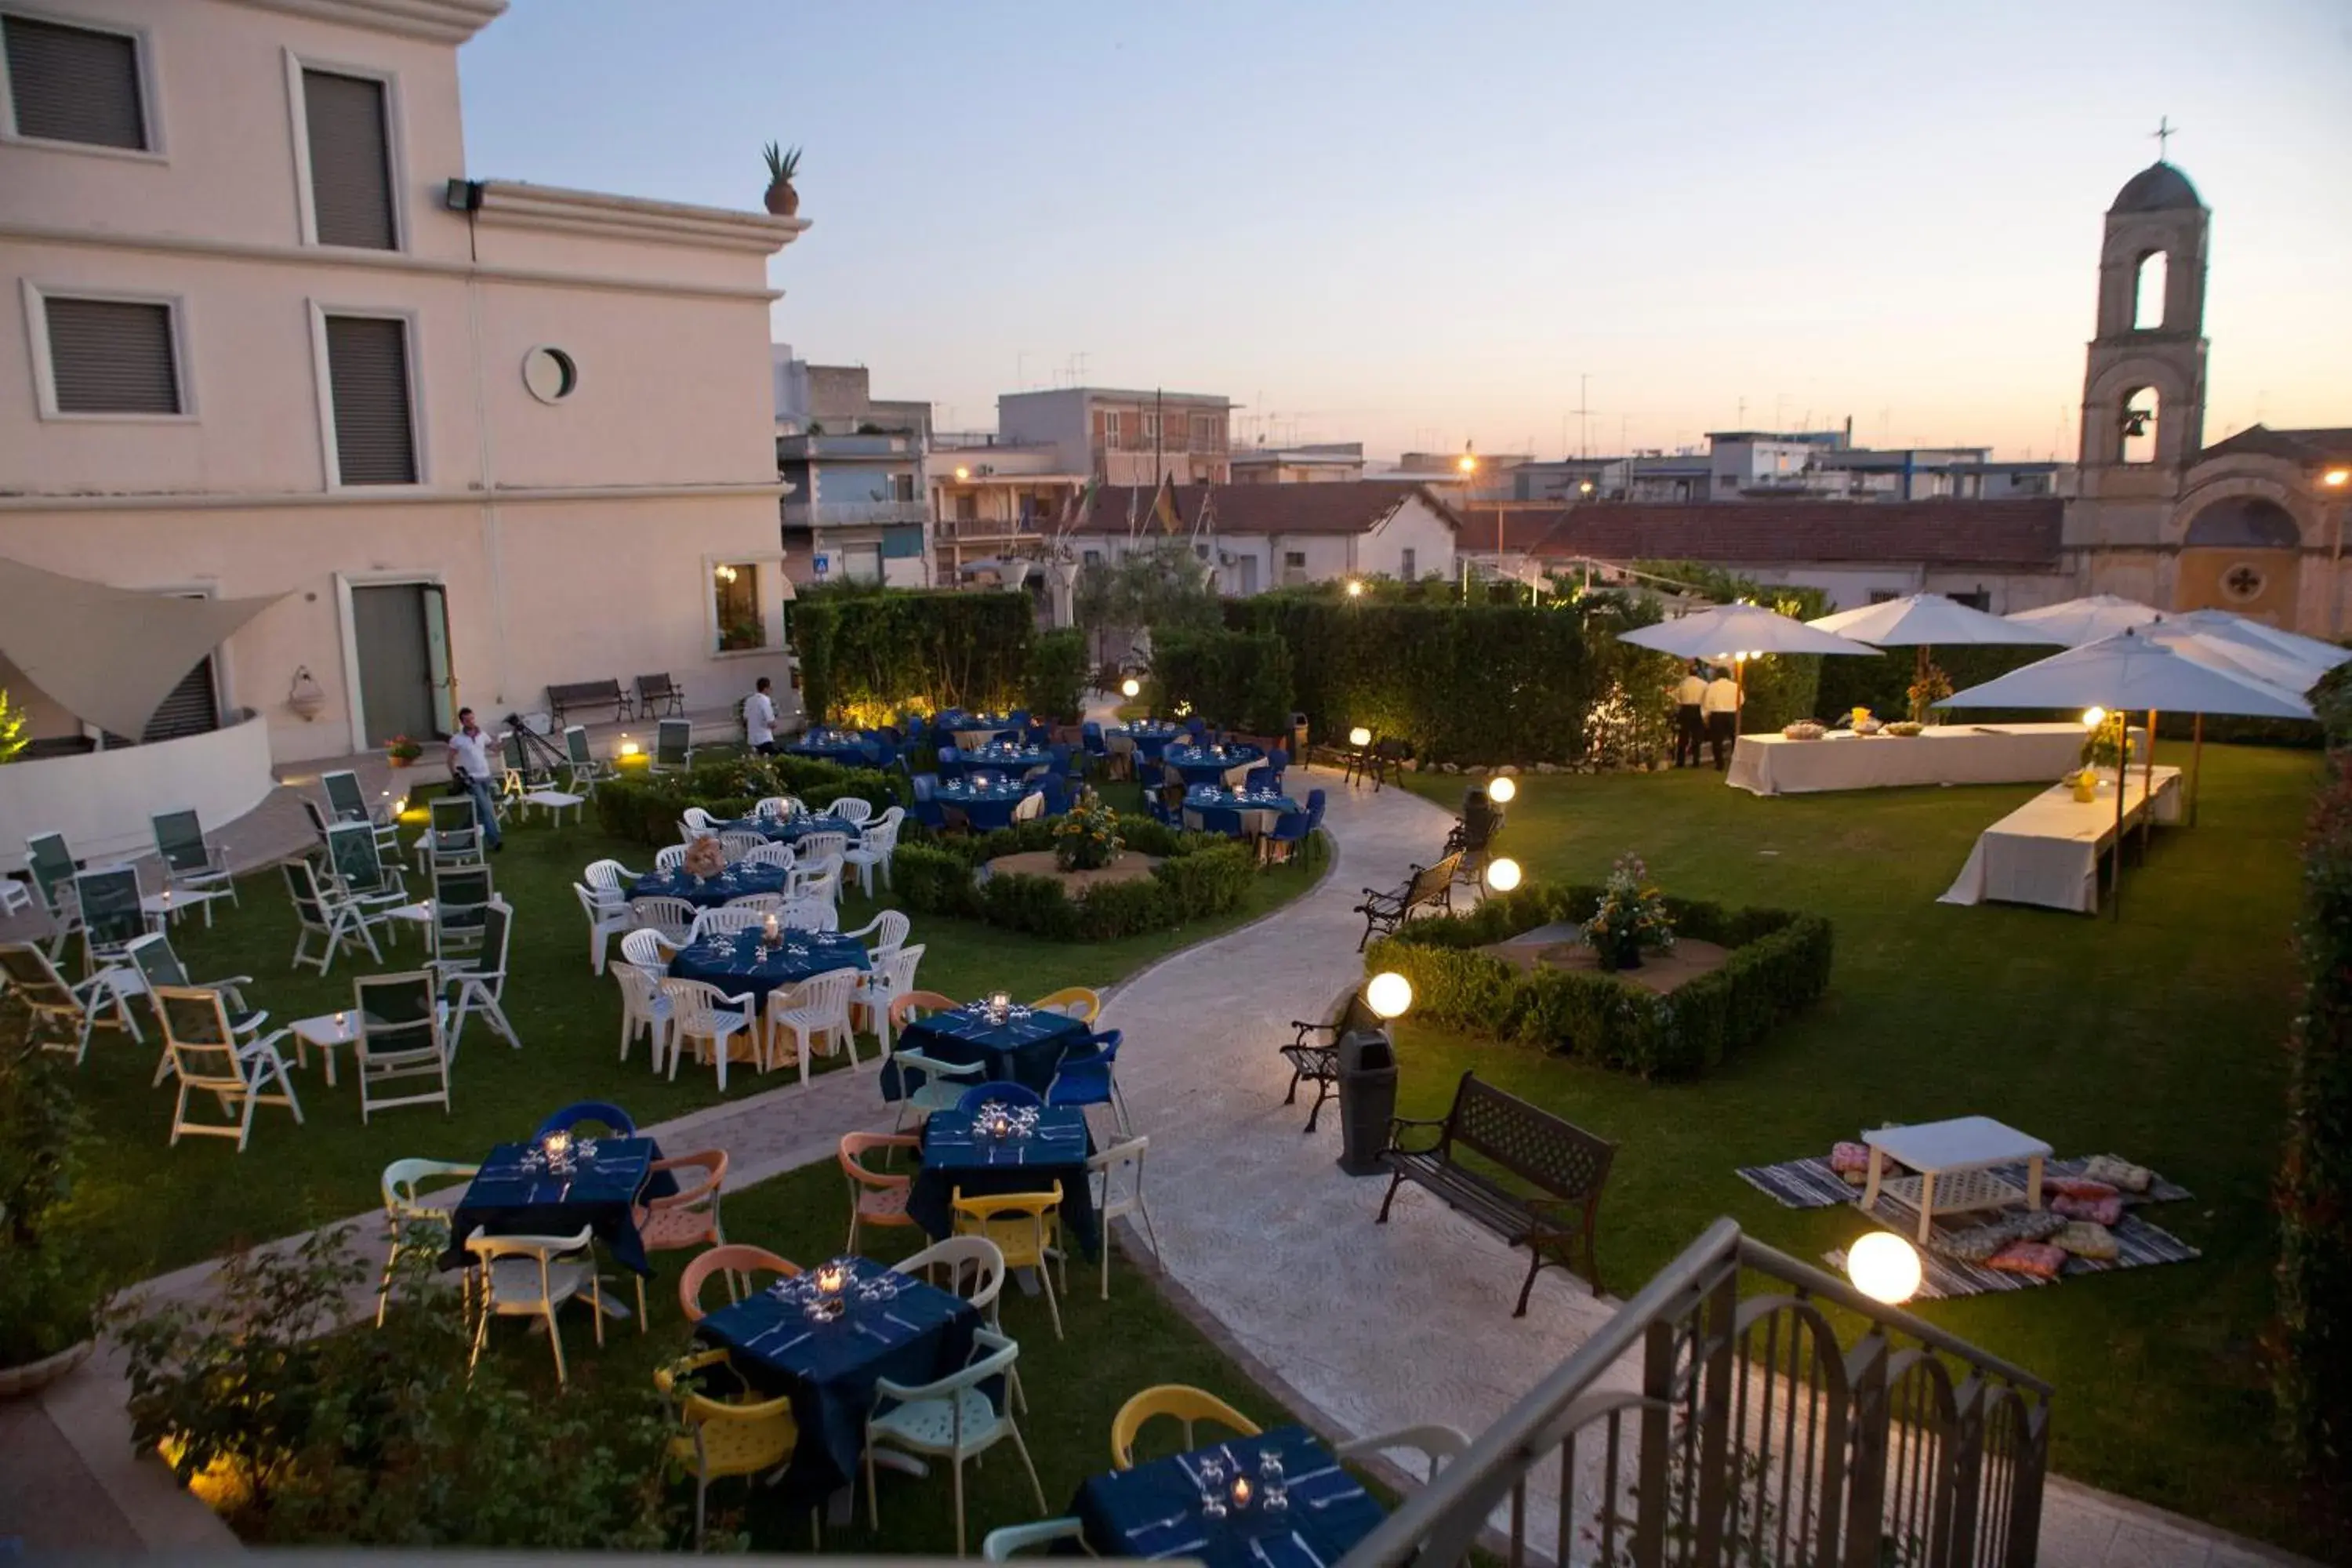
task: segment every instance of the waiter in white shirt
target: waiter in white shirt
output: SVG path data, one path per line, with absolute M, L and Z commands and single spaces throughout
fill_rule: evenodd
M 1737 737 L 1741 692 L 1730 675 L 1719 666 L 1703 690 L 1702 704 L 1707 735 L 1717 772 L 1725 771 Z
M 1675 768 L 1700 764 L 1704 734 L 1703 702 L 1706 686 L 1700 661 L 1693 659 L 1672 691 L 1676 709 L 1674 762 Z
M 754 692 L 744 700 L 743 714 L 747 744 L 759 754 L 772 756 L 778 752 L 774 738 L 775 709 L 770 693 L 772 682 L 769 678 L 761 677 L 757 679 Z
M 452 783 L 471 795 L 487 847 L 492 851 L 502 851 L 503 842 L 492 791 L 492 771 L 488 750 L 488 739 L 479 728 L 472 709 L 465 708 L 458 710 L 458 729 L 450 735 L 447 744 L 447 763 Z

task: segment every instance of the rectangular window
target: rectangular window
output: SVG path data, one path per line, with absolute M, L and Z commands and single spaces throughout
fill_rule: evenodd
M 1307 563 L 1307 557 L 1305 552 L 1286 552 L 1284 559 L 1286 570 L 1305 570 Z
M 1213 415 L 1192 415 L 1190 421 L 1191 450 L 1197 452 L 1217 452 L 1224 449 L 1223 420 L 1221 416 Z
M 717 650 L 722 653 L 757 649 L 765 646 L 759 586 L 760 568 L 754 563 L 730 563 L 715 566 L 713 580 L 715 621 L 718 630 Z
M 1103 552 L 1097 549 L 1087 549 L 1082 553 L 1083 563 L 1087 565 L 1097 565 L 1103 563 Z
M 1979 611 L 1990 613 L 1990 596 L 1989 591 L 1979 590 L 1975 592 L 1957 593 L 1948 595 L 1956 603 Z
M 41 302 L 53 411 L 59 414 L 177 416 L 184 412 L 172 307 L 164 302 L 42 296 Z
M 20 137 L 139 151 L 152 151 L 144 102 L 138 38 L 131 35 L 11 15 L 1 18 L 14 134 Z
M 407 323 L 401 319 L 330 315 L 323 318 L 338 485 L 406 485 L 420 482 L 411 400 Z
M 912 474 L 895 474 L 890 477 L 892 500 L 901 502 L 910 502 L 915 500 L 915 479 Z
M 1406 548 L 1402 551 L 1400 574 L 1402 580 L 1407 582 L 1417 581 L 1416 560 L 1416 551 L 1412 548 Z
M 1141 416 L 1142 425 L 1142 439 L 1145 446 L 1154 447 L 1160 444 L 1160 416 L 1155 413 L 1146 413 Z
M 301 77 L 314 235 L 319 244 L 391 250 L 399 248 L 394 199 L 386 85 L 378 79 L 305 68 Z

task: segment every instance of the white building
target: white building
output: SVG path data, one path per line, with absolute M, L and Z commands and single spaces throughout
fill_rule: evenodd
M 925 401 L 873 399 L 867 367 L 814 365 L 794 356 L 789 344 L 772 344 L 778 469 L 788 489 L 782 509 L 787 572 L 795 582 L 842 580 L 923 588 L 933 581 L 927 548 L 930 506 L 926 485 L 932 406 Z
M 548 686 L 668 672 L 698 707 L 730 702 L 760 674 L 785 677 L 774 436 L 770 414 L 767 258 L 807 226 L 800 220 L 467 177 L 457 50 L 505 8 L 492 0 L 0 0 L 6 67 L 0 105 L 0 262 L 16 302 L 0 315 L 0 379 L 31 394 L 0 400 L 0 569 L 13 562 L 143 594 L 273 600 L 190 672 L 148 739 L 227 731 L 246 764 L 331 757 L 446 731 L 458 704 L 494 715 L 546 708 Z M 51 750 L 70 749 L 100 730 L 9 661 L 58 662 L 0 625 L 0 674 Z
M 1236 450 L 1229 456 L 1232 481 L 1236 484 L 1284 484 L 1344 482 L 1363 479 L 1366 461 L 1361 442 L 1308 444 L 1286 447 L 1254 447 Z
M 1025 574 L 1013 563 L 1041 560 L 1050 553 L 1051 541 L 1089 477 L 1084 469 L 1071 469 L 1053 445 L 1012 445 L 990 432 L 937 434 L 929 474 L 934 524 L 933 552 L 940 584 L 952 586 L 972 579 L 1018 582 Z
M 1214 571 L 1221 594 L 1244 597 L 1270 588 L 1374 576 L 1403 580 L 1454 574 L 1459 521 L 1428 486 L 1366 479 L 1349 483 L 1151 487 L 1100 487 L 1093 492 L 1087 510 L 1062 541 L 1081 567 L 1180 540 Z
M 1077 387 L 1003 395 L 998 400 L 999 437 L 1011 446 L 1050 446 L 1061 469 L 1087 473 L 1101 483 L 1114 485 L 1155 484 L 1166 479 L 1179 484 L 1225 484 L 1231 478 L 1228 458 L 1232 403 L 1222 395 Z

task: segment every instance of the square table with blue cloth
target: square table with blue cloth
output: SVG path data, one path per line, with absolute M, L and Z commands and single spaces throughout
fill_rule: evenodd
M 930 1383 L 961 1369 L 970 1359 L 981 1315 L 969 1302 L 912 1277 L 900 1277 L 900 1293 L 885 1302 L 860 1300 L 856 1285 L 890 1272 L 885 1266 L 860 1257 L 845 1260 L 851 1279 L 845 1314 L 826 1323 L 810 1320 L 797 1300 L 782 1300 L 771 1289 L 709 1313 L 694 1327 L 695 1338 L 726 1350 L 736 1374 L 764 1397 L 790 1396 L 800 1437 L 785 1479 L 797 1491 L 823 1494 L 855 1483 L 878 1379 L 912 1386 Z
M 1089 1258 L 1097 1257 L 1100 1240 L 1087 1164 L 1093 1144 L 1082 1108 L 1044 1108 L 1028 1137 L 994 1138 L 977 1131 L 975 1112 L 944 1110 L 932 1113 L 922 1126 L 919 1162 L 906 1212 L 935 1240 L 952 1235 L 952 1199 L 958 1188 L 967 1196 L 1048 1191 L 1055 1181 L 1062 1183 L 1061 1224 L 1066 1238 Z
M 787 817 L 758 816 L 735 819 L 719 824 L 716 830 L 722 833 L 756 833 L 770 842 L 793 845 L 810 835 L 830 833 L 845 834 L 854 845 L 863 840 L 862 826 L 831 815 L 799 813 Z
M 1094 1476 L 1082 1485 L 1068 1512 L 1082 1524 L 1086 1546 L 1105 1558 L 1192 1557 L 1218 1568 L 1332 1568 L 1386 1519 L 1385 1510 L 1337 1461 L 1330 1450 L 1299 1426 L 1284 1426 L 1254 1437 L 1237 1437 L 1191 1453 L 1139 1463 L 1134 1468 Z M 1212 1521 L 1202 1513 L 1198 1460 L 1211 1455 L 1224 1462 L 1228 1510 L 1224 1518 Z M 1270 1510 L 1262 1505 L 1261 1458 L 1268 1451 L 1279 1458 L 1288 1507 Z M 1231 1507 L 1230 1490 L 1234 1475 L 1247 1476 L 1255 1496 L 1245 1509 Z
M 1270 831 L 1279 814 L 1301 812 L 1302 808 L 1293 800 L 1276 792 L 1205 785 L 1188 788 L 1183 801 L 1185 812 L 1201 815 L 1201 830 L 1235 835 L 1244 832 L 1261 834 Z
M 898 1033 L 896 1049 L 913 1050 L 947 1064 L 981 1062 L 987 1079 L 1018 1082 L 1044 1095 L 1063 1056 L 1071 1049 L 1087 1050 L 1092 1033 L 1085 1021 L 1058 1012 L 1038 1011 L 1010 1015 L 1002 1024 L 992 1020 L 983 1002 L 908 1021 Z M 893 1100 L 920 1085 L 921 1074 L 910 1070 L 906 1076 L 913 1081 L 901 1086 L 895 1058 L 884 1064 L 882 1089 L 885 1100 Z
M 730 866 L 720 876 L 706 879 L 693 875 L 681 867 L 667 872 L 657 871 L 640 876 L 630 885 L 626 896 L 631 899 L 660 896 L 679 899 L 699 908 L 719 908 L 736 899 L 757 894 L 782 895 L 790 874 L 782 867 L 740 864 Z
M 878 749 L 869 742 L 816 742 L 802 741 L 791 743 L 782 748 L 788 754 L 807 759 L 824 761 L 852 768 L 877 766 Z
M 756 1005 L 764 1005 L 768 994 L 780 987 L 797 984 L 815 975 L 845 968 L 864 972 L 871 969 L 868 952 L 858 938 L 830 932 L 811 932 L 787 927 L 778 946 L 765 948 L 760 930 L 709 934 L 690 942 L 672 958 L 667 972 L 670 977 L 710 983 L 729 996 L 751 993 Z
M 633 1207 L 639 1199 L 676 1195 L 678 1189 L 671 1173 L 649 1170 L 661 1152 L 652 1138 L 598 1139 L 593 1159 L 575 1154 L 569 1173 L 527 1169 L 523 1158 L 531 1145 L 520 1142 L 499 1143 L 480 1166 L 451 1215 L 451 1244 L 442 1259 L 444 1267 L 462 1267 L 468 1259 L 463 1242 L 478 1226 L 488 1234 L 568 1237 L 588 1226 L 615 1259 L 642 1276 L 653 1273 L 635 1222 Z
M 1010 826 L 1012 810 L 1034 787 L 1015 779 L 1007 780 L 999 775 L 989 775 L 983 784 L 980 776 L 969 775 L 941 784 L 933 793 L 934 802 L 961 809 L 974 830 L 986 831 Z
M 1230 773 L 1263 763 L 1265 754 L 1257 747 L 1244 745 L 1215 747 L 1171 744 L 1166 748 L 1161 759 L 1165 765 L 1175 767 L 1188 786 L 1220 784 Z

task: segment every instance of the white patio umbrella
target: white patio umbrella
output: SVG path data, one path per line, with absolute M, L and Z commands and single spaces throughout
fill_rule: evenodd
M 2306 694 L 2326 675 L 2326 667 L 2305 662 L 2276 643 L 2239 631 L 2238 626 L 2252 625 L 2224 612 L 2194 612 L 2137 628 L 2138 633 L 2198 662 L 2229 673 L 2251 677 L 2290 692 Z M 2194 715 L 2188 811 L 2189 824 L 2195 824 L 2201 775 L 2203 712 Z
M 1815 629 L 1805 623 L 1759 605 L 1742 603 L 1720 606 L 1619 634 L 1619 640 L 1687 658 L 1702 658 L 1733 663 L 1743 709 L 1746 660 L 1769 653 L 1867 656 L 1878 656 L 1880 650 L 1844 637 Z
M 2250 646 L 2274 648 L 2323 672 L 2352 660 L 2352 651 L 2337 645 L 2275 627 L 2252 618 L 2218 609 L 2204 609 L 2166 616 L 2165 625 L 2186 626 Z
M 2138 602 L 2113 595 L 2099 594 L 2012 614 L 2001 618 L 2051 634 L 2051 639 L 2075 647 L 2107 637 L 2128 628 L 2159 619 L 2161 613 Z
M 1815 618 L 1807 626 L 1881 647 L 1916 646 L 1915 679 L 1926 676 L 1931 646 L 2059 644 L 2063 638 L 2038 627 L 2023 625 L 1965 605 L 1938 594 L 1922 593 Z
M 1938 708 L 1984 707 L 2059 709 L 2105 708 L 2112 711 L 2147 710 L 2149 744 L 2143 774 L 2144 800 L 2151 791 L 2157 713 L 2163 710 L 2285 719 L 2312 719 L 2314 710 L 2301 696 L 2253 676 L 2221 668 L 2221 657 L 2210 651 L 2200 659 L 2158 635 L 2128 627 L 2120 633 L 2053 656 L 1940 700 Z M 2116 796 L 2117 860 L 2114 887 L 2119 915 L 2121 841 L 2125 767 L 2119 764 Z

